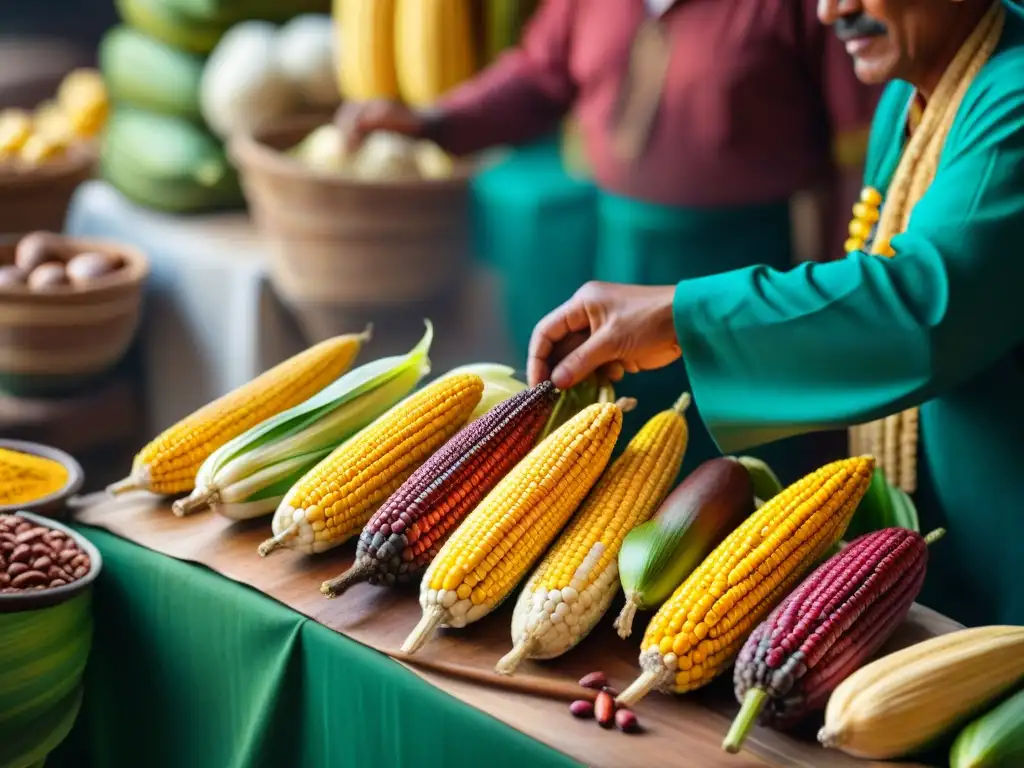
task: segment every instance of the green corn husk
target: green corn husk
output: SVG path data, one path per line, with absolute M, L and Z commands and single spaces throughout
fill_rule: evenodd
M 921 533 L 919 519 L 916 507 L 910 496 L 901 489 L 889 483 L 882 469 L 877 467 L 873 473 L 872 481 L 867 492 L 862 499 L 841 541 L 837 543 L 824 554 L 820 562 L 823 562 L 845 547 L 847 543 L 864 534 L 891 527 L 898 527 Z
M 755 500 L 755 506 L 759 507 L 779 494 L 784 489 L 780 481 L 772 469 L 763 461 L 754 457 L 746 456 L 735 457 L 747 470 L 753 485 Z
M 474 421 L 488 412 L 495 406 L 527 388 L 526 384 L 515 377 L 515 372 L 513 368 L 504 365 L 491 363 L 475 363 L 458 367 L 448 372 L 447 376 L 458 374 L 477 374 L 484 382 L 484 391 L 480 401 L 468 419 L 467 423 Z
M 430 370 L 429 351 L 434 334 L 429 320 L 423 338 L 408 354 L 380 359 L 354 369 L 305 402 L 265 421 L 221 447 L 206 460 L 197 474 L 195 489 L 190 496 L 175 503 L 172 510 L 181 517 L 209 507 L 235 520 L 248 519 L 273 512 L 292 485 L 329 453 L 381 416 L 408 395 Z
M 602 382 L 596 375 L 592 375 L 568 390 L 560 391 L 555 407 L 549 419 L 537 441 L 538 444 L 574 416 L 588 406 L 598 402 L 603 396 L 609 403 L 614 401 L 614 388 L 608 383 Z

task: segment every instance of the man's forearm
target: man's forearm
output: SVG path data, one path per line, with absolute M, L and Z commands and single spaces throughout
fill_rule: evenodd
M 509 54 L 479 76 L 457 88 L 442 100 L 438 106 L 426 113 L 425 136 L 453 154 L 463 155 L 493 146 L 525 143 L 555 129 L 570 108 L 574 94 L 568 87 L 544 87 L 543 76 L 534 71 L 532 63 L 519 51 Z

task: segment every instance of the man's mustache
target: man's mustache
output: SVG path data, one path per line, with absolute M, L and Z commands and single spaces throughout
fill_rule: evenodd
M 838 38 L 844 42 L 855 39 L 886 35 L 887 27 L 879 21 L 861 12 L 839 18 L 834 25 L 834 31 Z

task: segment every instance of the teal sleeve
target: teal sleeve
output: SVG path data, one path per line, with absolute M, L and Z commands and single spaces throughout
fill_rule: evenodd
M 894 238 L 895 259 L 856 253 L 841 261 L 806 264 L 787 272 L 755 267 L 679 283 L 673 300 L 676 330 L 700 413 L 722 450 L 728 453 L 796 434 L 865 422 L 929 400 L 982 372 L 1024 339 L 1024 90 L 969 109 L 950 143 L 934 183 L 916 207 L 906 233 Z

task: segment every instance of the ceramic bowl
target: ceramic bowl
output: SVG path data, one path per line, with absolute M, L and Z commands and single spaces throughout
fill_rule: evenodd
M 0 448 L 34 455 L 55 461 L 63 465 L 68 470 L 68 478 L 63 488 L 47 496 L 32 501 L 15 504 L 0 504 L 0 515 L 26 512 L 30 512 L 51 517 L 60 517 L 68 498 L 80 490 L 84 481 L 84 472 L 79 463 L 70 455 L 63 451 L 40 444 L 23 441 L 0 439 Z
M 74 540 L 80 548 L 90 558 L 90 571 L 84 577 L 67 585 L 43 590 L 33 590 L 20 593 L 0 594 L 0 613 L 7 613 L 42 609 L 67 601 L 87 590 L 98 576 L 102 568 L 102 557 L 98 549 L 84 537 L 67 526 L 52 519 L 31 513 L 22 511 L 17 514 L 29 521 L 48 528 L 58 530 Z

